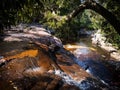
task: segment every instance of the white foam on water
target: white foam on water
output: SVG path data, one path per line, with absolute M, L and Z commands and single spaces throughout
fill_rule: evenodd
M 26 70 L 26 72 L 37 72 L 41 71 L 41 68 L 39 67 L 34 67 L 36 68 L 31 68 Z
M 59 70 L 55 70 L 55 74 L 61 77 L 62 77 L 63 81 L 67 83 L 67 84 L 74 85 L 80 88 L 80 86 L 82 79 L 81 81 L 77 81 L 75 80 L 70 76 L 66 74 L 66 73 Z
M 45 68 L 41 67 L 33 67 L 35 68 L 30 68 L 26 70 L 25 69 L 25 74 L 28 75 L 32 76 L 41 74 L 45 72 L 46 72 Z
M 82 79 L 78 81 L 79 80 L 75 80 L 70 76 L 66 74 L 66 73 L 59 70 L 55 70 L 55 74 L 61 77 L 62 77 L 63 81 L 70 85 L 74 85 L 80 88 L 80 90 L 90 90 L 90 88 L 94 87 L 98 87 L 98 85 L 93 81 L 86 80 L 85 78 Z M 102 80 L 100 81 L 105 84 L 107 84 Z M 90 72 L 88 69 L 87 72 Z

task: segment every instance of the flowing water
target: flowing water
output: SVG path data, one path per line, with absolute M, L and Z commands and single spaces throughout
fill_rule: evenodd
M 36 82 L 40 82 L 44 84 L 39 84 L 46 87 L 45 85 L 48 85 L 51 80 L 51 76 L 48 74 L 44 76 L 40 75 L 46 73 L 52 73 L 58 76 L 62 77 L 63 81 L 64 81 L 68 84 L 75 85 L 84 90 L 89 90 L 89 88 L 93 85 L 98 85 L 96 84 L 91 84 L 91 80 L 90 82 L 82 81 L 85 77 L 92 77 L 88 74 L 90 74 L 99 79 L 104 83 L 111 83 L 112 79 L 111 81 L 112 76 L 111 74 L 112 72 L 108 70 L 114 70 L 109 68 L 107 68 L 111 66 L 106 67 L 103 61 L 108 59 L 109 57 L 110 59 L 109 53 L 99 47 L 92 44 L 91 41 L 91 37 L 86 37 L 84 38 L 80 38 L 79 42 L 66 44 L 66 45 L 63 46 L 77 57 L 73 60 L 78 64 L 75 64 L 71 58 L 66 55 L 58 54 L 56 56 L 58 61 L 58 65 L 52 60 L 51 55 L 42 49 L 38 48 L 38 47 L 31 44 L 27 42 L 4 42 L 0 43 L 0 52 L 1 56 L 4 56 L 6 60 L 9 59 L 11 59 L 10 63 L 5 63 L 5 65 L 0 68 L 0 90 L 10 90 L 24 90 L 27 88 L 32 87 L 32 85 L 36 85 Z M 63 71 L 59 70 L 57 70 L 59 67 L 58 66 L 59 64 L 60 68 L 62 68 Z M 81 67 L 84 69 L 83 71 L 81 68 Z M 58 67 L 58 68 L 56 70 L 56 67 Z M 39 76 L 39 80 L 38 78 Z
M 120 62 L 118 62 L 111 57 L 110 56 L 109 52 L 106 51 L 97 46 L 92 44 L 91 37 L 83 37 L 85 38 L 80 38 L 79 42 L 74 43 L 70 43 L 63 46 L 77 57 L 78 58 L 74 61 L 89 73 L 101 80 L 104 84 L 109 84 L 113 83 L 113 81 L 117 82 L 115 80 L 116 78 L 114 77 L 117 77 L 117 79 L 120 77 L 119 74 L 120 72 L 118 68 L 118 71 L 110 71 L 114 69 L 110 69 L 113 68 L 115 69 L 119 64 L 120 66 Z M 116 64 L 116 66 L 111 65 L 110 66 L 108 62 L 112 62 L 112 64 Z M 118 80 L 118 84 L 120 83 L 120 80 Z M 116 75 L 117 73 L 118 75 Z
M 103 58 L 108 58 L 109 57 L 108 52 L 102 49 L 96 45 L 93 45 L 91 39 L 91 37 L 85 37 L 83 38 L 79 38 L 81 39 L 77 42 L 64 45 L 65 48 L 74 54 L 77 58 L 81 58 L 83 60 L 84 59 L 91 58 L 95 60 L 97 60 Z

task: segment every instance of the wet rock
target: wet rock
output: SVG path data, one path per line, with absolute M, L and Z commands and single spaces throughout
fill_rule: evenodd
M 1 66 L 6 63 L 6 61 L 3 56 L 0 56 L 0 66 Z
M 15 90 L 11 84 L 11 83 L 4 80 L 1 80 L 0 78 L 0 89 L 3 90 Z
M 12 40 L 14 41 L 9 40 L 5 42 L 5 41 L 1 44 L 0 45 L 1 50 L 0 51 L 1 55 L 4 59 L 10 61 L 8 60 L 12 59 L 10 62 L 0 67 L 0 79 L 7 82 L 11 81 L 10 83 L 14 89 L 23 90 L 102 90 L 104 89 L 109 90 L 108 86 L 103 83 L 98 79 L 94 77 L 90 74 L 85 71 L 87 69 L 97 76 L 101 77 L 99 74 L 101 71 L 99 73 L 95 72 L 100 70 L 96 68 L 97 67 L 99 67 L 98 62 L 97 64 L 95 63 L 97 66 L 95 67 L 94 62 L 90 61 L 82 62 L 82 66 L 80 61 L 78 63 L 78 59 L 71 53 L 63 48 L 62 42 L 60 40 L 46 32 L 44 28 L 33 26 L 27 26 L 25 30 L 23 26 L 23 32 L 19 33 L 19 34 L 15 32 L 15 33 L 12 31 L 8 33 L 10 34 L 4 38 L 6 38 L 9 36 L 13 38 L 17 38 L 23 40 L 21 41 L 15 41 L 15 39 Z M 103 77 L 105 79 L 108 77 Z M 1 84 L 3 82 L 1 81 L 0 81 Z
M 61 90 L 81 90 L 79 88 L 73 85 L 64 84 L 60 89 Z
M 101 30 L 97 30 L 97 32 L 95 32 L 92 36 L 92 43 L 104 49 L 104 50 L 108 51 L 109 56 L 108 59 L 112 59 L 109 57 L 112 57 L 118 60 L 120 60 L 120 57 L 119 50 L 116 49 L 119 47 L 116 47 L 110 43 L 108 42 L 106 42 L 106 38 L 102 33 L 101 35 Z

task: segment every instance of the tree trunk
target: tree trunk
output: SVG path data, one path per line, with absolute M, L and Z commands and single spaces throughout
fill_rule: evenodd
M 90 9 L 98 13 L 104 17 L 114 28 L 119 35 L 120 35 L 120 21 L 118 20 L 117 19 L 113 14 L 103 7 L 94 1 L 92 0 L 87 0 L 86 2 L 80 5 L 79 6 L 77 9 L 73 10 L 74 11 L 67 16 L 67 21 L 72 21 L 70 20 L 79 14 L 79 13 L 85 9 Z

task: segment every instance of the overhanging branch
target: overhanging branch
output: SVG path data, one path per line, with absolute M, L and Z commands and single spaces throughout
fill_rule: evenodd
M 113 14 L 103 7 L 94 1 L 92 0 L 88 0 L 82 4 L 77 7 L 79 8 L 77 8 L 71 12 L 71 13 L 67 15 L 67 17 L 66 21 L 71 21 L 73 17 L 74 18 L 76 16 L 85 9 L 90 9 L 98 13 L 104 17 L 114 28 L 119 35 L 120 35 L 120 21 L 118 20 L 117 19 Z

